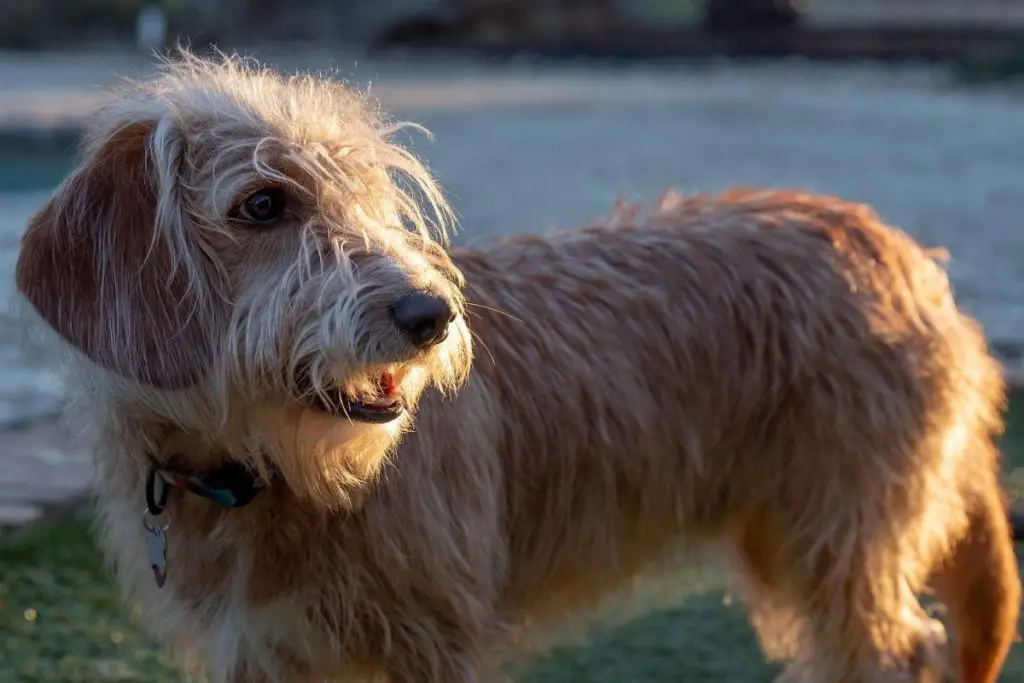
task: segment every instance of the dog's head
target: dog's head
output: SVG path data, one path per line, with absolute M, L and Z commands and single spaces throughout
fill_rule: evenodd
M 70 347 L 99 395 L 122 410 L 170 422 L 231 447 L 270 455 L 285 474 L 312 451 L 333 453 L 348 475 L 379 462 L 409 422 L 420 393 L 429 385 L 451 390 L 467 377 L 472 347 L 462 313 L 461 276 L 443 248 L 449 210 L 434 181 L 415 157 L 390 139 L 400 128 L 378 116 L 361 96 L 341 84 L 308 77 L 284 77 L 230 60 L 209 61 L 185 54 L 148 81 L 127 84 L 96 115 L 78 167 L 34 217 L 23 240 L 16 276 L 18 288 L 38 314 Z

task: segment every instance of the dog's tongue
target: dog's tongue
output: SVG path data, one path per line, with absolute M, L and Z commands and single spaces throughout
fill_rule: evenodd
M 382 397 L 393 397 L 397 392 L 397 382 L 394 374 L 388 371 L 384 371 L 379 378 L 379 384 L 381 389 Z
M 390 408 L 400 401 L 398 382 L 393 373 L 385 371 L 378 377 L 377 381 L 380 397 L 373 400 L 366 401 L 365 405 L 372 408 L 385 409 Z

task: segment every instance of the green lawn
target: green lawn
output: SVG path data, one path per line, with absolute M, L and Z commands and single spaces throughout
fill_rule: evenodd
M 74 517 L 40 524 L 0 542 L 0 683 L 108 683 L 116 681 L 144 681 L 148 683 L 180 683 L 184 680 L 157 646 L 140 632 L 130 612 L 121 605 L 90 537 L 88 518 Z M 775 670 L 762 661 L 751 633 L 740 610 L 705 573 L 687 572 L 688 597 L 677 607 L 594 633 L 586 646 L 557 649 L 516 676 L 520 683 L 696 683 L 702 681 L 769 681 Z M 1024 468 L 1019 473 L 1014 466 L 1024 467 L 1024 396 L 1011 407 L 1010 423 L 1004 444 L 1010 458 L 1008 478 L 1017 488 L 1024 488 Z M 1024 645 L 1018 645 L 1002 680 L 1015 683 L 1024 683 Z

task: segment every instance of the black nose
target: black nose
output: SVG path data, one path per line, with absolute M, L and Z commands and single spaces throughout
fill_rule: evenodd
M 442 342 L 447 336 L 449 323 L 454 320 L 454 311 L 445 299 L 425 292 L 417 291 L 402 296 L 393 303 L 390 310 L 393 319 L 398 328 L 406 335 L 410 343 L 419 348 L 425 348 Z

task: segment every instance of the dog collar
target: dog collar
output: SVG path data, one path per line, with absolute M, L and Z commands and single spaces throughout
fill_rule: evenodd
M 247 506 L 265 487 L 252 470 L 243 464 L 235 461 L 229 461 L 217 469 L 201 475 L 188 475 L 158 466 L 155 462 L 151 463 L 147 476 L 145 493 L 148 512 L 155 517 L 164 511 L 171 488 L 181 489 L 214 502 L 226 508 L 235 508 Z

